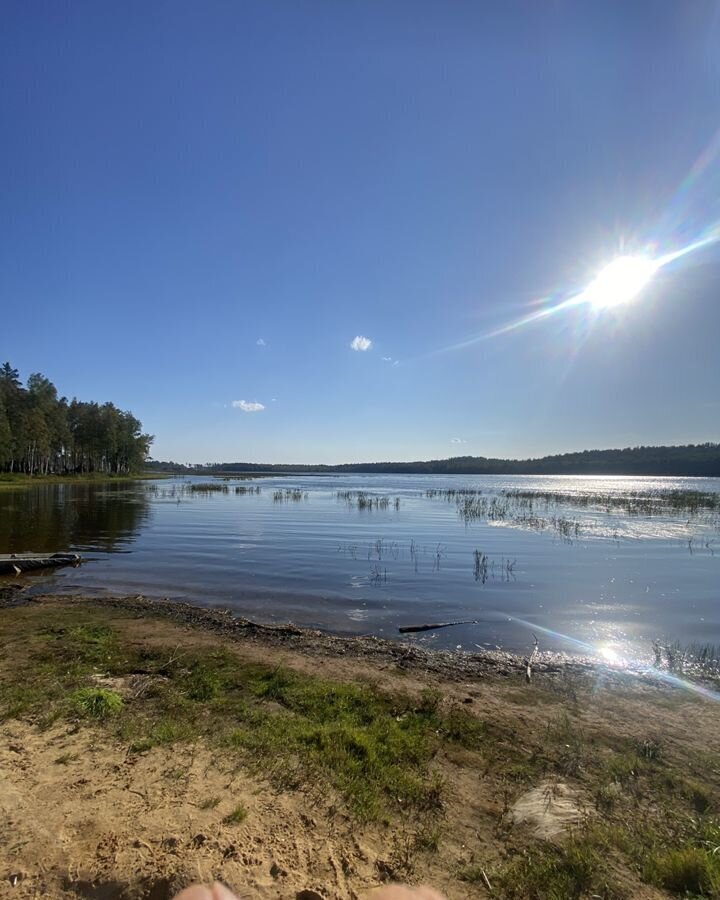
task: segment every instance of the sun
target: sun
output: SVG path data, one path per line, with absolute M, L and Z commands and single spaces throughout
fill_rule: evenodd
M 580 295 L 582 300 L 591 304 L 594 309 L 600 309 L 614 307 L 630 301 L 646 286 L 659 267 L 657 262 L 642 256 L 620 256 L 606 266 Z

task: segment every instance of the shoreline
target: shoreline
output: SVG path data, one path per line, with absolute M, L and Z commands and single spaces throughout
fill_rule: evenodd
M 0 490 L 8 489 L 70 484 L 92 484 L 127 483 L 135 481 L 158 480 L 175 477 L 165 473 L 156 474 L 143 472 L 134 474 L 122 475 L 116 475 L 97 473 L 54 475 L 28 475 L 21 473 L 0 473 Z
M 368 635 L 349 635 L 287 623 L 262 623 L 237 614 L 222 606 L 205 607 L 184 601 L 140 595 L 99 595 L 79 593 L 43 592 L 36 589 L 26 593 L 28 586 L 0 586 L 0 609 L 37 604 L 62 604 L 100 609 L 122 610 L 161 619 L 236 641 L 250 642 L 270 648 L 286 649 L 300 654 L 350 659 L 381 665 L 390 664 L 452 680 L 499 677 L 504 679 L 528 681 L 528 656 L 503 650 L 461 651 L 426 647 L 398 639 Z M 671 689 L 677 688 L 667 682 L 667 672 L 644 665 L 612 665 L 596 657 L 575 655 L 539 649 L 532 657 L 530 677 L 568 675 L 572 677 L 601 676 L 609 684 L 644 684 Z M 713 683 L 713 679 L 695 679 L 698 685 Z

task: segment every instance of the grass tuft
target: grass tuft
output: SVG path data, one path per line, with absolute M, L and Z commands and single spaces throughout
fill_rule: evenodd
M 230 813 L 223 818 L 223 823 L 228 825 L 233 824 L 240 824 L 247 818 L 248 812 L 246 808 L 242 804 L 238 804 Z
M 123 707 L 123 701 L 120 695 L 113 691 L 100 688 L 81 688 L 70 695 L 70 703 L 75 712 L 82 717 L 102 720 L 119 715 Z
M 673 893 L 697 896 L 717 897 L 720 893 L 720 860 L 717 855 L 707 850 L 692 846 L 688 846 L 677 849 L 672 849 L 653 855 L 647 865 L 645 875 L 647 880 Z
M 601 858 L 588 840 L 577 839 L 560 848 L 549 844 L 542 844 L 523 854 L 509 865 L 499 879 L 502 895 L 510 900 L 572 900 L 590 895 L 604 897 L 610 896 Z

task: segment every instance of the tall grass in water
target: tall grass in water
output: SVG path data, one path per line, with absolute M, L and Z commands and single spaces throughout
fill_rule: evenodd
M 188 485 L 188 490 L 192 493 L 223 493 L 227 494 L 229 491 L 228 485 L 224 483 L 210 482 L 205 483 L 195 483 Z
M 564 517 L 553 516 L 550 520 L 552 526 L 561 537 L 568 541 L 579 538 L 580 524 L 577 520 L 571 520 Z
M 348 490 L 336 492 L 336 498 L 341 501 L 345 502 L 349 508 L 356 508 L 360 510 L 386 510 L 393 506 L 397 512 L 400 508 L 401 497 L 397 496 L 393 498 L 387 495 L 373 495 L 363 491 L 357 491 Z
M 425 491 L 425 497 L 430 499 L 437 498 L 445 499 L 449 501 L 457 500 L 457 498 L 465 497 L 478 496 L 484 492 L 480 489 L 466 488 L 454 489 L 429 489 Z
M 474 549 L 473 556 L 474 563 L 473 567 L 475 580 L 485 584 L 490 577 L 496 578 L 496 562 L 477 549 Z M 500 580 L 509 582 L 510 580 L 515 578 L 514 571 L 517 560 L 512 560 L 502 557 L 498 570 Z
M 488 574 L 488 559 L 485 554 L 476 549 L 474 552 L 474 576 L 476 581 L 480 581 L 484 585 L 487 580 Z
M 382 537 L 368 545 L 368 561 L 372 558 L 376 558 L 381 561 L 384 558 L 391 557 L 395 560 L 399 559 L 400 549 L 399 544 L 395 541 L 386 542 Z
M 572 492 L 512 489 L 502 489 L 496 497 L 485 496 L 482 490 L 469 488 L 455 489 L 428 489 L 424 495 L 430 499 L 443 499 L 449 502 L 455 502 L 463 511 L 464 517 L 471 519 L 476 518 L 503 519 L 522 510 L 531 513 L 537 507 L 543 507 L 546 513 L 559 506 L 582 508 L 596 507 L 606 512 L 619 511 L 629 515 L 646 515 L 680 514 L 692 516 L 720 510 L 720 492 L 688 490 L 657 490 L 635 493 L 604 494 L 596 492 Z
M 531 490 L 513 490 L 507 489 L 502 491 L 502 495 L 510 499 L 548 506 L 563 505 L 583 508 L 597 507 L 607 512 L 619 510 L 629 515 L 661 515 L 669 512 L 679 514 L 696 515 L 704 511 L 720 510 L 720 493 L 690 490 L 658 490 L 636 493 L 603 494 L 595 492 L 574 493 Z
M 692 643 L 684 645 L 677 641 L 667 643 L 657 640 L 653 644 L 655 667 L 677 675 L 687 675 L 715 680 L 720 680 L 720 646 L 711 643 L 706 644 Z
M 280 489 L 274 491 L 273 496 L 273 502 L 297 502 L 309 499 L 309 492 L 296 488 L 289 488 L 284 490 Z
M 466 524 L 478 521 L 485 522 L 498 522 L 539 531 L 552 528 L 563 540 L 570 542 L 579 538 L 581 525 L 579 521 L 558 515 L 543 517 L 533 513 L 531 504 L 523 500 L 517 502 L 503 496 L 490 498 L 479 496 L 461 496 L 456 499 L 459 515 Z

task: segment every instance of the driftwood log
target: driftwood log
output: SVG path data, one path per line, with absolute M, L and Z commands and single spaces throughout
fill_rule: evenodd
M 455 626 L 463 625 L 478 624 L 480 620 L 465 620 L 463 621 L 459 621 L 416 625 L 399 627 L 398 631 L 401 633 L 415 633 Z

